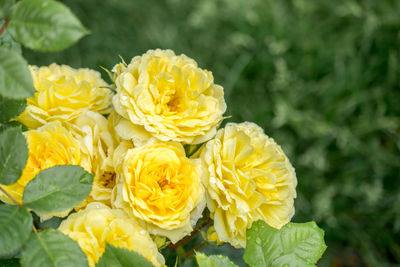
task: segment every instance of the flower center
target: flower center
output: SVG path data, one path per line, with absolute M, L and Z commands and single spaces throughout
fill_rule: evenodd
M 114 187 L 116 179 L 115 180 L 116 174 L 111 172 L 106 172 L 101 176 L 100 181 L 100 183 L 106 188 L 112 189 Z

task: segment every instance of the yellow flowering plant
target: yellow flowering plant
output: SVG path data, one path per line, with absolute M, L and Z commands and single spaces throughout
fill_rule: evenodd
M 292 223 L 297 181 L 295 170 L 281 147 L 258 126 L 252 122 L 229 123 L 221 127 L 226 109 L 223 87 L 215 83 L 211 72 L 199 67 L 194 60 L 185 55 L 176 55 L 172 50 L 155 49 L 135 57 L 128 64 L 123 61 L 112 69 L 110 85 L 103 80 L 99 72 L 88 69 L 75 69 L 65 65 L 29 66 L 18 53 L 0 47 L 0 100 L 13 108 L 1 117 L 0 143 L 0 256 L 19 261 L 22 266 L 184 266 L 194 258 L 199 266 L 238 266 L 225 256 L 217 255 L 208 256 L 198 252 L 206 245 L 245 248 L 243 260 L 250 266 L 313 266 L 322 255 L 326 247 L 323 238 L 323 231 L 313 223 Z M 5 7 L 6 19 L 14 38 L 27 47 L 53 51 L 61 48 L 77 39 L 71 29 L 84 33 L 84 28 L 65 6 L 52 0 L 21 0 L 12 7 Z M 33 39 L 35 34 L 28 30 L 26 35 L 21 35 L 21 22 L 38 19 L 29 15 L 36 12 L 49 27 L 59 25 L 53 30 L 65 39 L 62 43 L 51 34 L 44 32 L 47 41 Z M 41 9 L 42 4 L 48 6 L 54 13 Z

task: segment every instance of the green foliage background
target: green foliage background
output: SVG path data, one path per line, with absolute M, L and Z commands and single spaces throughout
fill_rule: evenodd
M 128 60 L 150 48 L 171 48 L 177 53 L 183 53 L 197 60 L 200 66 L 213 72 L 216 83 L 224 85 L 230 121 L 255 121 L 284 148 L 296 170 L 299 182 L 294 221 L 302 222 L 314 220 L 325 230 L 328 248 L 319 266 L 385 266 L 400 263 L 400 102 L 400 2 L 396 0 L 340 0 L 332 1 L 310 0 L 145 0 L 129 1 L 107 0 L 66 0 L 65 2 L 92 33 L 76 45 L 60 53 L 43 54 L 26 50 L 24 54 L 31 64 L 46 65 L 54 61 L 78 67 L 88 67 L 100 70 L 99 65 L 110 68 L 119 61 L 118 54 Z

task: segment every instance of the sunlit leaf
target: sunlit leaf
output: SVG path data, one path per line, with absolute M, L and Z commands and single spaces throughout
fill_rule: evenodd
M 289 223 L 280 230 L 271 227 L 263 221 L 256 221 L 247 232 L 247 243 L 244 255 L 244 259 L 251 267 L 262 266 L 270 266 L 274 267 L 283 266 L 315 266 L 316 262 L 320 259 L 326 248 L 324 240 L 324 232 L 314 222 L 300 223 Z
M 208 256 L 202 253 L 197 252 L 199 253 L 196 253 L 196 258 L 197 262 L 199 265 L 199 267 L 238 267 L 237 265 L 230 261 L 228 257 L 220 255 L 214 255 Z
M 40 51 L 56 51 L 64 49 L 76 42 L 81 38 L 88 33 L 81 23 L 65 4 L 51 0 L 22 0 L 17 3 L 12 10 L 11 19 L 7 28 L 14 39 L 29 48 Z
M 59 165 L 43 170 L 33 179 L 28 183 L 24 190 L 23 199 L 23 204 L 37 212 L 54 212 L 63 211 L 73 207 L 85 199 L 89 194 L 91 190 L 93 178 L 93 175 L 87 172 L 81 166 L 67 165 Z

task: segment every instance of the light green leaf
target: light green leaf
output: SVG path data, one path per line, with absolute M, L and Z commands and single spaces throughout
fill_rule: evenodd
M 29 70 L 28 65 L 24 58 L 16 52 L 10 49 L 6 48 L 0 47 L 0 95 L 7 98 L 14 99 L 22 99 L 33 96 L 35 90 L 33 86 L 32 78 Z
M 197 262 L 199 265 L 199 267 L 238 267 L 237 265 L 230 261 L 228 257 L 220 255 L 214 255 L 208 256 L 202 253 L 197 252 L 196 254 L 196 258 Z
M 15 183 L 20 177 L 25 166 L 26 162 L 28 158 L 28 149 L 25 138 L 22 133 L 20 127 L 11 127 L 13 128 L 8 128 L 0 133 L 0 184 L 9 185 Z
M 8 32 L 6 29 L 0 36 L 0 47 L 11 49 L 20 54 L 22 53 L 21 45 L 15 41 L 14 40 Z M 4 21 L 0 21 L 0 26 L 3 22 Z
M 153 265 L 147 259 L 135 252 L 127 249 L 113 246 L 109 244 L 106 244 L 106 249 L 99 261 L 96 265 L 96 267 L 107 267 L 111 266 L 116 267 L 130 267 L 134 266 L 147 267 L 152 267 Z
M 24 207 L 13 206 L 11 205 L 4 204 L 0 206 L 0 256 L 4 256 L 12 253 L 19 249 L 28 239 L 32 230 L 32 217 L 28 210 Z
M 32 234 L 26 245 L 24 247 L 21 254 L 21 265 L 28 267 L 53 267 L 57 266 L 67 267 L 88 266 L 87 258 L 77 243 L 67 236 L 60 232 L 54 229 L 47 229 L 39 233 L 39 238 L 36 234 Z
M 8 13 L 10 9 L 15 2 L 15 0 L 0 0 L 0 18 L 6 18 L 8 17 Z
M 303 258 L 307 261 L 312 263 L 316 263 L 322 256 L 327 247 L 324 241 L 324 231 L 317 226 L 315 222 L 309 222 L 305 223 L 290 223 L 281 229 L 281 233 L 282 245 L 284 251 L 292 251 L 296 255 Z
M 15 40 L 21 43 L 25 46 L 32 49 L 40 51 L 58 51 L 67 48 L 88 33 L 81 23 L 71 11 L 64 4 L 51 0 L 21 0 L 13 8 L 11 14 L 11 19 L 8 26 L 8 30 Z
M 59 165 L 43 170 L 33 179 L 28 183 L 24 190 L 23 199 L 23 204 L 37 212 L 53 212 L 64 211 L 75 206 L 85 199 L 89 194 L 91 190 L 93 178 L 93 175 L 87 172 L 81 166 L 67 165 Z
M 7 99 L 0 96 L 0 123 L 4 123 L 9 121 L 11 119 L 16 117 L 22 112 L 23 112 L 26 106 L 26 100 L 19 100 Z
M 318 227 L 315 222 L 301 223 L 290 223 L 286 225 L 280 230 L 274 229 L 262 221 L 256 221 L 247 232 L 247 244 L 244 255 L 245 262 L 252 266 L 302 266 L 315 266 L 316 262 L 320 259 L 326 248 L 324 240 L 324 231 Z

